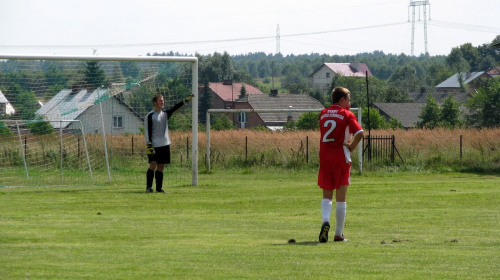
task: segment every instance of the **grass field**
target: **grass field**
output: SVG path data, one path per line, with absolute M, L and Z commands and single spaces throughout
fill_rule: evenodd
M 145 194 L 143 185 L 119 184 L 91 187 L 24 187 L 0 189 L 0 278 L 5 279 L 336 279 L 498 279 L 500 264 L 500 176 L 459 173 L 437 174 L 374 173 L 354 174 L 351 187 L 348 192 L 348 204 L 345 233 L 350 242 L 318 244 L 317 240 L 320 227 L 320 191 L 315 184 L 316 172 L 311 169 L 301 171 L 257 168 L 214 172 L 199 175 L 200 186 L 169 187 L 168 194 Z M 290 238 L 297 240 L 296 244 L 287 244 Z

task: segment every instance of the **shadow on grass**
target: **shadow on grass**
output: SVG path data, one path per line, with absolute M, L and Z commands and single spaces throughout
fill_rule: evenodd
M 301 242 L 291 242 L 276 244 L 272 244 L 275 246 L 294 246 L 298 245 L 303 246 L 315 246 L 319 245 L 319 242 L 317 241 L 305 241 Z

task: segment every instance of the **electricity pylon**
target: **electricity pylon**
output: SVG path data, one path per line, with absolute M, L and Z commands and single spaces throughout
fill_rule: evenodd
M 427 45 L 427 6 L 429 6 L 429 21 L 430 19 L 430 5 L 429 0 L 418 1 L 410 0 L 409 8 L 408 13 L 410 12 L 410 7 L 412 11 L 412 28 L 411 49 L 411 54 L 413 57 L 414 53 L 414 44 L 415 22 L 415 7 L 418 7 L 419 11 L 419 22 L 420 20 L 420 6 L 423 6 L 424 22 L 424 34 L 425 50 L 425 54 L 429 53 L 428 52 Z M 409 22 L 409 17 L 408 20 Z

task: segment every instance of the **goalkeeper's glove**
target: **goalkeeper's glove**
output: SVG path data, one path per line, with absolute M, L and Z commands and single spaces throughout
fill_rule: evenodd
M 188 103 L 194 96 L 194 94 L 192 94 L 188 96 L 184 99 L 184 103 Z
M 150 155 L 154 156 L 155 154 L 155 150 L 152 146 L 152 143 L 151 142 L 147 142 L 147 147 L 146 152 L 149 156 Z

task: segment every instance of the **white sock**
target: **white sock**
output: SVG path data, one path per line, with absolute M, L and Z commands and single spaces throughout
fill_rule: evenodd
M 343 235 L 343 231 L 346 213 L 346 202 L 336 202 L 336 221 L 335 236 L 341 236 Z
M 330 217 L 332 208 L 332 200 L 324 198 L 321 202 L 321 207 L 322 217 L 323 223 L 328 222 L 330 221 Z

